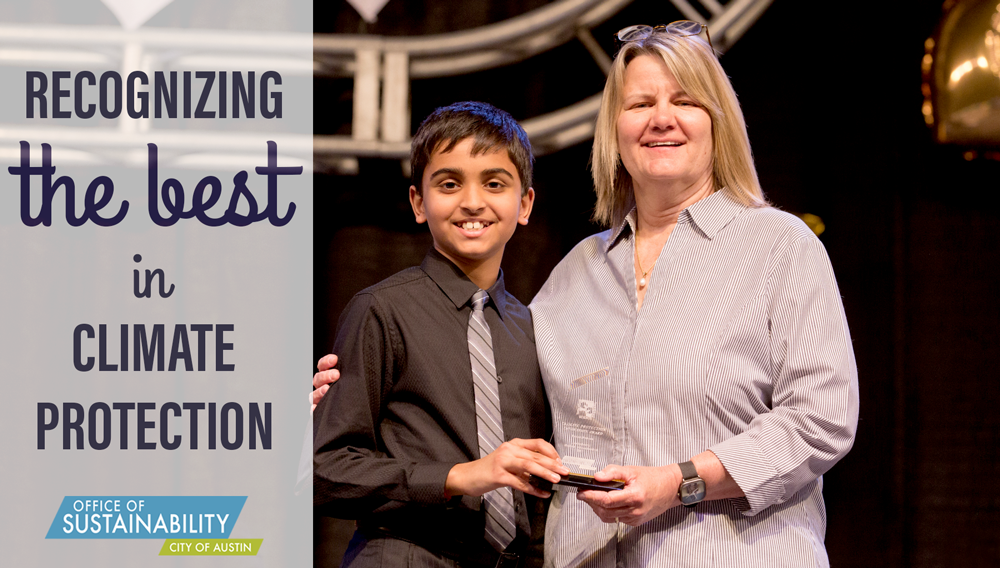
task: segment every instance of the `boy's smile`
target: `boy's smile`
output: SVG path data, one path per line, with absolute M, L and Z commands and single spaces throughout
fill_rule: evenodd
M 446 153 L 436 149 L 427 165 L 421 183 L 423 192 L 418 192 L 416 187 L 410 187 L 410 198 L 417 223 L 427 222 L 437 250 L 454 263 L 481 288 L 488 289 L 496 281 L 505 245 L 512 235 L 517 224 L 526 224 L 532 207 L 534 192 L 530 187 L 522 196 L 522 185 L 515 166 L 504 149 L 472 155 L 473 139 L 467 137 Z

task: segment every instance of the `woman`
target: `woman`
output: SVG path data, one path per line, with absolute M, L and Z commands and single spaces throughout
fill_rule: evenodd
M 595 217 L 612 229 L 584 240 L 559 264 L 532 303 L 538 355 L 553 415 L 557 452 L 571 469 L 583 463 L 600 470 L 598 480 L 624 479 L 624 492 L 580 492 L 575 499 L 561 491 L 553 498 L 546 530 L 546 563 L 558 566 L 826 566 L 825 517 L 820 476 L 851 448 L 857 419 L 857 379 L 850 339 L 834 277 L 823 246 L 799 219 L 767 206 L 756 178 L 743 119 L 733 90 L 709 44 L 696 35 L 702 26 L 683 23 L 679 29 L 641 30 L 621 47 L 609 75 L 595 134 L 593 168 L 598 200 Z M 681 507 L 678 493 L 685 477 L 688 497 L 695 507 Z M 580 418 L 581 405 L 592 409 L 593 419 Z
M 849 335 L 833 273 L 822 245 L 799 219 L 767 206 L 756 177 L 743 118 L 731 86 L 710 45 L 697 35 L 704 27 L 688 21 L 661 28 L 633 27 L 618 34 L 624 41 L 609 74 L 595 135 L 592 172 L 598 197 L 595 218 L 612 228 L 580 242 L 557 266 L 531 305 L 538 355 L 553 416 L 556 449 L 570 470 L 627 482 L 623 491 L 555 491 L 546 528 L 546 566 L 827 566 L 821 475 L 851 449 L 857 420 L 857 376 Z M 335 377 L 326 357 L 313 383 L 317 388 Z

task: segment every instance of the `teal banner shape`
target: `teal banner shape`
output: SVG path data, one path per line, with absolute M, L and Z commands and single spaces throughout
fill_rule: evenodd
M 247 499 L 247 496 L 65 496 L 46 535 L 47 539 L 183 539 L 199 538 L 228 539 L 231 532 Z

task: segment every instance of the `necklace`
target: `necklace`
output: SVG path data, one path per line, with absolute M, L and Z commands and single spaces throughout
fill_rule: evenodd
M 655 267 L 656 259 L 653 264 L 649 270 L 643 270 L 638 249 L 638 242 L 636 239 L 636 262 L 640 271 L 642 275 L 639 281 L 639 288 L 644 288 L 647 283 L 646 277 L 651 270 Z

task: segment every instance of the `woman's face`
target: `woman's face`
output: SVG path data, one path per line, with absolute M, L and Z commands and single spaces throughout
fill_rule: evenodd
M 626 69 L 623 93 L 623 105 L 617 121 L 617 134 L 620 155 L 625 168 L 633 178 L 635 189 L 670 189 L 681 190 L 711 182 L 713 160 L 712 123 L 709 113 L 684 92 L 661 59 L 648 55 L 641 55 L 631 61 Z

